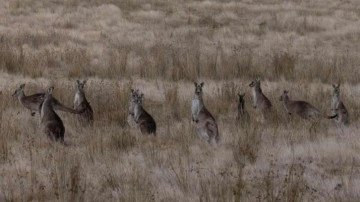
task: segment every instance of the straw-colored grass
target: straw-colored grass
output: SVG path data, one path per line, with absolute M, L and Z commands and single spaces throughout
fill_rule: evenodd
M 340 3 L 335 0 L 319 1 L 205 1 L 123 0 L 59 1 L 1 0 L 0 54 L 0 200 L 13 201 L 308 201 L 356 201 L 360 196 L 359 159 L 360 140 L 358 136 L 360 56 L 359 40 L 360 2 L 346 1 Z M 66 146 L 51 142 L 39 127 L 39 116 L 31 117 L 28 111 L 11 95 L 21 83 L 25 83 L 25 94 L 44 92 L 50 86 L 55 86 L 54 96 L 66 105 L 72 106 L 76 82 L 79 78 L 88 80 L 85 88 L 87 99 L 94 110 L 94 127 L 83 128 L 72 113 L 57 112 L 64 121 Z M 294 115 L 288 117 L 279 99 L 283 90 L 289 90 L 292 99 L 309 101 L 326 115 L 330 113 L 331 83 L 341 82 L 341 96 L 350 114 L 351 126 L 338 129 L 333 121 L 324 119 L 317 123 L 302 120 Z M 215 147 L 198 138 L 191 117 L 190 105 L 194 89 L 192 81 L 204 81 L 204 103 L 217 120 L 221 137 L 221 143 Z M 157 138 L 143 136 L 138 128 L 128 123 L 128 107 L 131 88 L 138 88 L 145 94 L 144 107 L 157 122 Z M 261 124 L 253 107 L 249 84 L 256 74 L 261 76 L 263 91 L 273 103 L 271 119 Z M 237 92 L 245 92 L 246 107 L 251 117 L 248 125 L 235 122 Z

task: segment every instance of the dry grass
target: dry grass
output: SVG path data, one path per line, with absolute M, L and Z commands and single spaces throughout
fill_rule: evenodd
M 358 104 L 360 68 L 359 36 L 360 4 L 356 1 L 346 1 L 339 4 L 336 0 L 320 1 L 286 1 L 282 0 L 247 2 L 217 1 L 101 0 L 81 1 L 13 1 L 2 1 L 0 36 L 0 157 L 0 200 L 13 201 L 259 201 L 356 201 L 360 196 L 358 124 L 360 116 Z M 26 83 L 25 92 L 29 94 L 44 91 L 51 85 L 55 86 L 55 97 L 71 107 L 75 90 L 75 80 L 79 78 L 88 78 L 86 89 L 87 97 L 94 110 L 95 122 L 93 127 L 81 128 L 73 115 L 59 112 L 66 128 L 65 139 L 69 146 L 63 146 L 50 142 L 39 128 L 39 116 L 32 117 L 10 94 L 22 83 Z M 342 82 L 342 98 L 349 111 L 352 124 L 346 128 L 336 128 L 332 121 L 326 120 L 314 123 L 287 116 L 279 99 L 282 91 L 288 89 L 293 99 L 304 99 L 319 107 L 324 114 L 330 113 L 331 82 Z M 222 142 L 215 148 L 199 139 L 190 120 L 190 103 L 193 92 L 192 81 L 205 80 L 205 103 L 218 122 Z M 142 136 L 139 130 L 127 124 L 130 88 L 140 88 L 145 94 L 144 108 L 156 119 L 158 130 L 156 138 Z M 273 112 L 268 123 L 259 123 L 252 105 L 249 84 L 254 75 L 261 75 L 263 91 L 273 103 Z M 235 121 L 237 92 L 245 92 L 246 107 L 252 117 L 249 125 L 240 124 Z

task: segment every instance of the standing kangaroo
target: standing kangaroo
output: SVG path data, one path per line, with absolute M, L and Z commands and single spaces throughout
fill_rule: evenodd
M 135 106 L 137 103 L 137 101 L 139 93 L 139 89 L 136 90 L 132 89 L 131 90 L 131 96 L 129 106 L 129 114 L 133 119 L 134 117 L 134 110 Z
M 60 142 L 64 143 L 64 138 L 65 128 L 62 121 L 58 115 L 56 113 L 53 108 L 52 93 L 54 89 L 54 87 L 50 87 L 45 95 L 45 98 L 41 108 L 41 123 L 44 127 L 44 131 L 47 136 L 52 140 L 60 141 Z
M 195 122 L 197 130 L 199 136 L 205 138 L 209 143 L 214 140 L 217 144 L 218 143 L 220 139 L 220 135 L 219 135 L 217 123 L 212 115 L 207 109 L 204 104 L 203 99 L 203 91 L 202 89 L 204 85 L 203 81 L 199 84 L 198 85 L 195 81 L 194 83 L 195 87 L 195 91 L 194 96 L 192 100 L 191 110 L 192 112 L 192 121 Z
M 249 113 L 246 111 L 245 106 L 245 98 L 244 100 L 245 93 L 242 94 L 238 93 L 238 107 L 236 119 L 240 121 L 242 122 L 240 123 L 247 123 L 250 119 Z
M 78 79 L 77 81 L 77 89 L 75 94 L 74 103 L 74 110 L 82 110 L 83 108 L 83 112 L 79 114 L 79 120 L 82 125 L 92 125 L 94 120 L 93 114 L 93 110 L 86 98 L 85 96 L 84 87 L 86 83 L 86 79 L 82 82 L 81 83 Z
M 261 86 L 260 78 L 258 76 L 248 85 L 252 88 L 253 102 L 253 107 L 257 110 L 261 112 L 262 117 L 262 121 L 264 121 L 270 112 L 272 107 L 272 104 L 268 98 L 264 95 L 262 91 Z
M 290 115 L 294 113 L 301 117 L 301 118 L 309 120 L 314 120 L 321 117 L 320 111 L 316 108 L 307 102 L 303 101 L 291 101 L 288 95 L 288 91 L 286 90 L 285 89 L 279 100 L 282 101 L 283 101 L 285 108 L 288 114 Z
M 20 103 L 26 108 L 30 110 L 31 116 L 35 116 L 35 111 L 41 111 L 41 106 L 45 99 L 45 93 L 39 93 L 27 96 L 25 95 L 24 90 L 25 84 L 21 84 L 19 88 L 14 92 L 13 97 L 17 97 Z M 77 114 L 81 113 L 83 111 L 81 110 L 74 110 L 62 104 L 57 100 L 53 97 L 51 100 L 54 109 L 72 113 Z
M 340 98 L 340 84 L 332 84 L 333 90 L 332 97 L 331 110 L 334 115 L 328 116 L 329 119 L 334 119 L 336 124 L 339 126 L 344 125 L 349 125 L 349 115 L 347 110 Z
M 131 93 L 129 105 L 129 110 L 128 114 L 127 121 L 129 125 L 129 126 L 133 127 L 137 126 L 136 125 L 134 117 L 134 110 L 135 106 L 137 103 L 138 96 L 139 92 L 139 89 L 133 90 L 135 89 L 131 89 Z
M 144 94 L 137 91 L 135 93 L 136 96 L 132 103 L 133 105 L 133 112 L 129 112 L 134 114 L 133 115 L 134 120 L 140 128 L 142 134 L 144 135 L 151 134 L 155 136 L 156 136 L 156 123 L 153 118 L 143 107 L 143 98 Z

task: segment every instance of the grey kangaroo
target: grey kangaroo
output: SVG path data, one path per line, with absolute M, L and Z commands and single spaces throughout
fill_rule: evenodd
M 52 99 L 53 99 L 52 95 L 54 88 L 55 87 L 50 87 L 45 95 L 45 98 L 41 108 L 41 123 L 44 127 L 44 131 L 47 136 L 52 140 L 59 141 L 63 143 L 64 143 L 64 138 L 65 128 L 62 121 L 58 115 L 56 113 L 53 108 L 53 103 Z
M 288 114 L 290 115 L 294 113 L 298 115 L 300 117 L 304 119 L 313 120 L 317 119 L 321 117 L 321 114 L 319 110 L 307 102 L 303 101 L 291 101 L 288 95 L 289 92 L 286 90 L 285 89 L 279 100 L 282 101 L 283 101 L 285 108 Z
M 328 116 L 329 119 L 334 119 L 335 122 L 338 126 L 349 125 L 349 114 L 344 104 L 340 98 L 340 84 L 333 84 L 332 87 L 333 87 L 332 100 L 331 106 L 331 110 L 334 115 Z
M 202 89 L 204 85 L 203 81 L 199 84 L 195 82 L 194 81 L 195 89 L 194 96 L 192 100 L 191 110 L 192 112 L 192 121 L 196 123 L 197 132 L 199 136 L 205 138 L 210 144 L 213 140 L 216 143 L 218 143 L 220 139 L 219 131 L 218 130 L 218 126 L 214 118 L 210 112 L 207 109 L 204 104 L 203 99 L 203 91 Z
M 151 134 L 155 136 L 156 136 L 156 123 L 152 116 L 143 108 L 143 102 L 144 94 L 138 91 L 135 92 L 136 97 L 134 97 L 133 102 L 135 102 L 131 104 L 133 107 L 133 111 L 131 112 L 135 122 L 136 122 L 140 129 L 142 134 L 144 135 Z
M 84 87 L 86 83 L 86 79 L 82 82 L 81 83 L 78 79 L 77 81 L 77 89 L 75 94 L 74 103 L 74 110 L 81 111 L 79 110 L 83 110 L 83 112 L 79 114 L 78 119 L 79 117 L 79 122 L 83 125 L 92 125 L 94 120 L 93 110 L 89 102 L 87 101 L 84 90 Z
M 32 95 L 26 96 L 24 92 L 24 90 L 25 84 L 21 84 L 19 88 L 14 92 L 13 97 L 17 97 L 20 103 L 26 108 L 30 110 L 31 117 L 32 116 L 34 116 L 36 111 L 41 111 L 41 106 L 45 99 L 45 94 L 47 93 L 37 93 Z M 54 109 L 72 113 L 77 114 L 82 113 L 82 110 L 75 110 L 65 106 L 66 105 L 61 104 L 58 100 L 53 97 L 51 100 L 52 100 L 52 104 Z

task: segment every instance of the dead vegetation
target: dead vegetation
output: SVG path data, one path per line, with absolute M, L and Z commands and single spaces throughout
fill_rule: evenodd
M 1 8 L 2 25 L 0 31 L 0 137 L 0 199 L 11 201 L 99 201 L 104 200 L 143 201 L 350 201 L 358 199 L 359 176 L 358 135 L 359 109 L 358 105 L 359 51 L 359 2 L 349 1 L 337 4 L 335 0 L 323 1 L 285 1 L 281 0 L 248 2 L 218 1 L 98 0 L 86 1 L 14 1 L 2 2 L 5 6 Z M 32 117 L 10 96 L 20 83 L 26 83 L 28 93 L 44 92 L 50 86 L 55 86 L 54 96 L 70 107 L 75 91 L 75 79 L 88 78 L 86 96 L 94 111 L 94 127 L 81 128 L 73 115 L 59 112 L 66 128 L 65 139 L 70 145 L 66 147 L 50 142 L 39 129 L 37 116 Z M 348 109 L 352 124 L 345 128 L 337 128 L 331 121 L 323 120 L 316 124 L 294 117 L 288 118 L 279 99 L 283 90 L 289 90 L 293 98 L 310 101 L 325 114 L 330 113 L 331 83 L 342 83 L 342 100 Z M 190 105 L 193 92 L 193 81 L 205 81 L 205 103 L 217 121 L 222 138 L 220 146 L 215 148 L 198 139 L 191 123 Z M 146 96 L 144 106 L 155 119 L 158 127 L 156 139 L 142 136 L 137 128 L 130 127 L 127 122 L 130 88 L 139 88 Z M 263 91 L 273 103 L 273 111 L 268 123 L 259 123 L 252 105 L 249 84 L 255 75 L 261 75 Z M 245 100 L 251 123 L 247 125 L 236 124 L 234 111 L 238 92 L 246 92 Z

